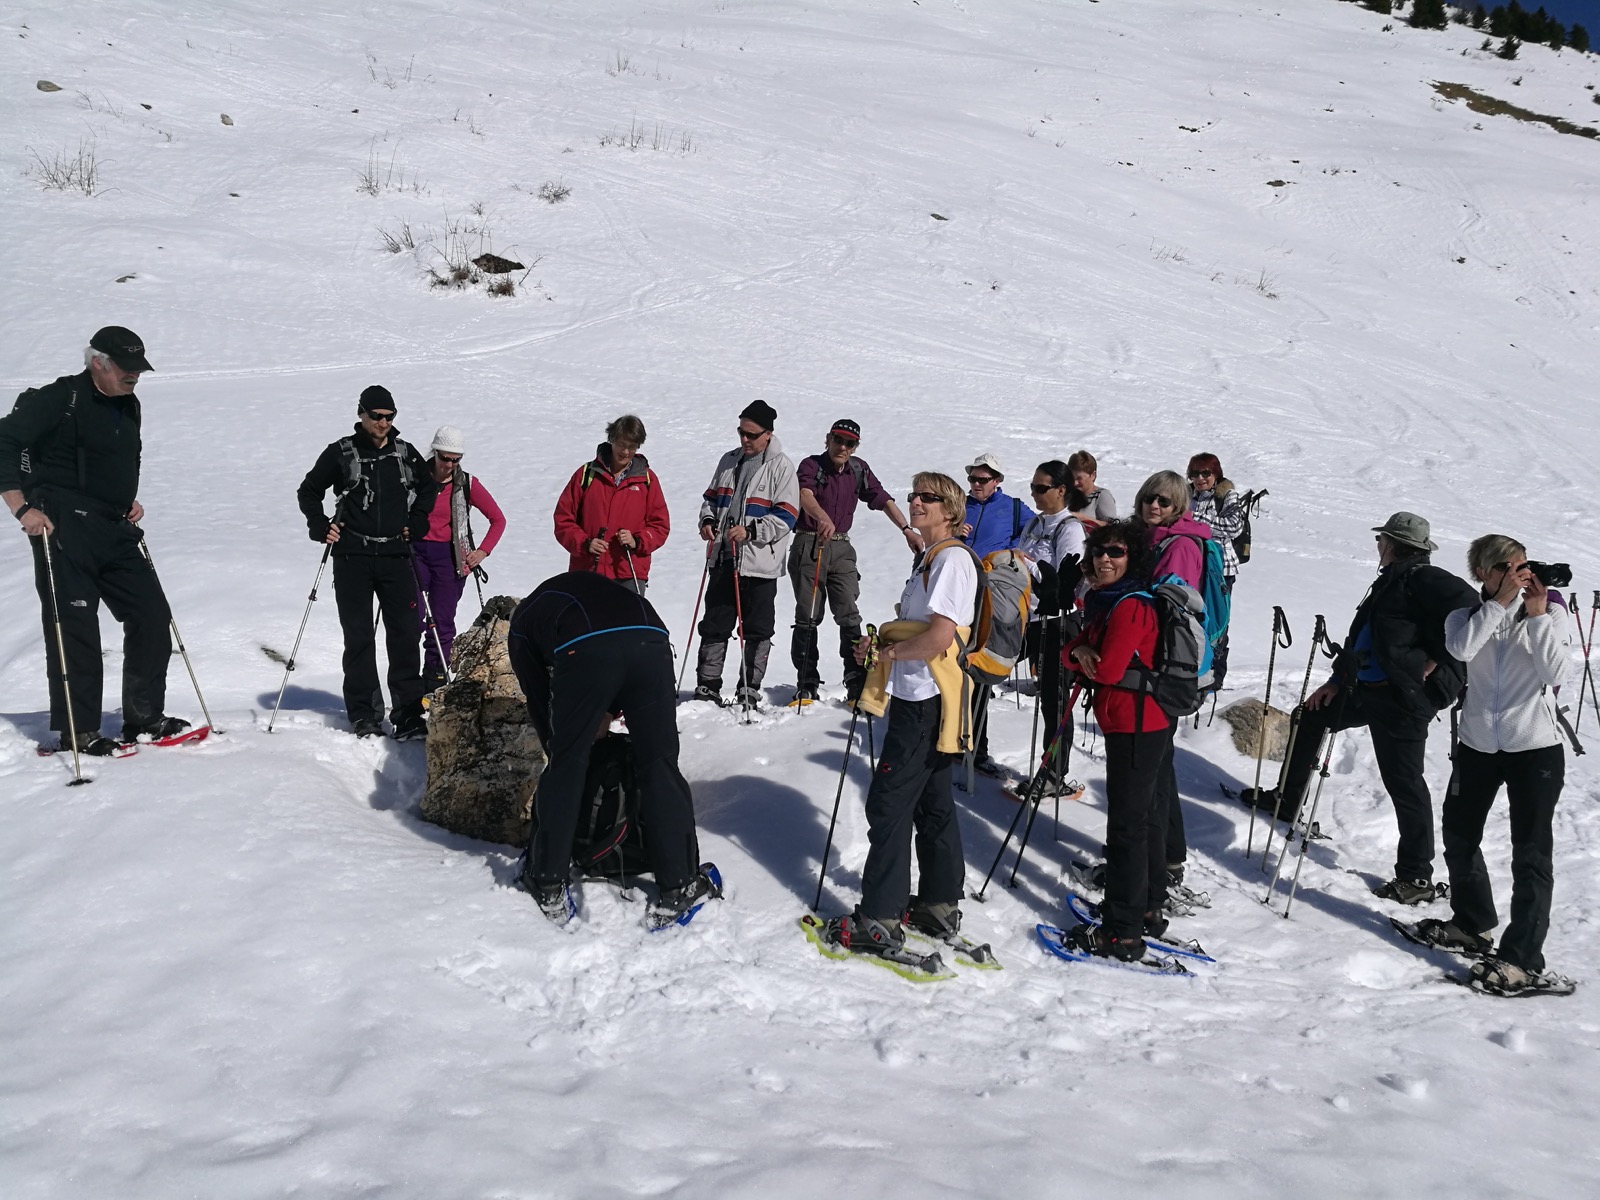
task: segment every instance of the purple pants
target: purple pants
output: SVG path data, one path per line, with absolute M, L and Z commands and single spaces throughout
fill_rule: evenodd
M 423 622 L 424 668 L 441 672 L 451 653 L 455 632 L 455 614 L 467 577 L 456 574 L 452 545 L 447 542 L 424 541 L 413 544 L 413 560 L 419 587 L 419 614 Z M 429 605 L 438 637 L 437 645 L 432 631 L 427 628 Z M 440 644 L 443 648 L 444 662 L 440 658 Z M 427 606 L 421 602 L 425 595 Z

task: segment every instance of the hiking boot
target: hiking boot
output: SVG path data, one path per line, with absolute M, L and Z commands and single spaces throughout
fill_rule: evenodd
M 1109 935 L 1101 925 L 1078 925 L 1067 931 L 1064 942 L 1069 948 L 1098 957 L 1113 958 L 1123 962 L 1136 962 L 1144 958 L 1146 948 L 1141 938 L 1119 938 Z
M 743 686 L 737 689 L 735 695 L 735 705 L 747 710 L 760 709 L 763 699 L 761 691 L 755 687 Z
M 794 708 L 804 707 L 814 703 L 819 699 L 817 689 L 806 687 L 798 688 L 788 706 Z
M 408 741 L 425 739 L 427 732 L 427 727 L 424 709 L 420 702 L 403 710 L 391 714 L 394 739 L 398 741 Z
M 117 741 L 94 733 L 83 732 L 77 736 L 77 751 L 81 754 L 96 757 L 107 757 L 115 755 L 121 747 Z M 70 753 L 73 749 L 72 740 L 65 734 L 61 734 L 58 745 L 61 752 Z
M 422 674 L 425 692 L 430 694 L 447 685 L 447 680 L 444 669 L 435 667 L 427 667 Z
M 695 687 L 692 699 L 696 701 L 710 702 L 719 707 L 724 706 L 724 701 L 720 691 L 720 684 L 712 683 L 700 683 Z
M 354 722 L 352 730 L 357 739 L 364 739 L 384 736 L 383 722 L 377 718 L 366 718 Z
M 1414 931 L 1418 940 L 1427 945 L 1472 957 L 1487 957 L 1493 952 L 1493 941 L 1489 936 L 1469 933 L 1461 928 L 1452 920 L 1448 921 L 1432 918 L 1425 918 L 1417 923 Z
M 1169 920 L 1164 916 L 1145 913 L 1143 931 L 1145 936 L 1159 940 L 1163 938 L 1169 927 Z M 1176 915 L 1191 915 L 1191 913 L 1175 914 Z
M 863 916 L 858 911 L 827 921 L 822 932 L 822 939 L 828 943 L 838 945 L 855 953 L 881 955 L 902 949 L 904 945 L 904 932 L 898 920 L 885 921 Z
M 859 699 L 867 680 L 867 673 L 863 671 L 850 671 L 845 674 L 844 683 L 846 694 L 846 702 L 853 705 Z
M 1410 906 L 1427 903 L 1431 903 L 1447 894 L 1447 885 L 1437 885 L 1427 880 L 1405 880 L 1396 878 L 1372 890 L 1375 896 Z
M 1083 890 L 1094 892 L 1104 892 L 1107 866 L 1104 862 L 1092 863 L 1075 860 L 1069 865 L 1068 872 L 1074 883 Z
M 1486 957 L 1471 965 L 1469 972 L 1469 978 L 1474 989 L 1500 996 L 1517 996 L 1534 985 L 1535 975 L 1516 965 L 1494 957 Z
M 918 897 L 913 896 L 904 918 L 904 923 L 914 929 L 937 939 L 959 933 L 961 914 L 957 903 L 925 903 Z
M 520 884 L 534 899 L 544 916 L 558 927 L 566 927 L 576 916 L 576 904 L 568 881 L 557 881 L 543 884 L 530 880 L 526 875 L 519 878 Z
M 1168 889 L 1180 887 L 1183 882 L 1185 871 L 1185 862 L 1179 862 L 1174 864 L 1170 863 L 1167 865 Z
M 172 737 L 189 728 L 191 723 L 181 718 L 162 716 L 144 724 L 136 726 L 123 724 L 120 741 L 126 744 L 136 742 L 142 737 L 154 741 Z
M 663 890 L 656 901 L 647 907 L 646 922 L 651 929 L 662 929 L 678 921 L 691 909 L 709 899 L 721 899 L 722 890 L 703 867 L 686 883 L 676 888 Z
M 1004 777 L 1010 772 L 989 754 L 974 758 L 973 767 L 977 773 L 992 777 Z

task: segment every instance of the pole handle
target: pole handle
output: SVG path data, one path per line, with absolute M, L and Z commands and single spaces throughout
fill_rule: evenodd
M 1292 632 L 1285 612 L 1280 606 L 1274 605 L 1273 612 L 1273 632 L 1274 640 L 1278 648 L 1289 649 L 1292 645 Z

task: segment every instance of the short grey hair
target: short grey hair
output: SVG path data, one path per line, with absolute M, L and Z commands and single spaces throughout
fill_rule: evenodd
M 1476 573 L 1485 574 L 1497 564 L 1508 561 L 1515 554 L 1527 555 L 1526 546 L 1507 535 L 1499 534 L 1486 534 L 1474 540 L 1468 547 L 1467 558 L 1469 569 Z
M 85 368 L 91 368 L 97 361 L 104 365 L 115 365 L 110 355 L 105 352 L 90 346 L 84 348 L 83 359 Z
M 1135 497 L 1135 515 L 1137 516 L 1144 496 L 1154 494 L 1167 499 L 1170 503 L 1174 521 L 1188 510 L 1191 497 L 1190 487 L 1186 479 L 1175 471 L 1167 470 L 1156 472 L 1147 478 L 1138 490 Z

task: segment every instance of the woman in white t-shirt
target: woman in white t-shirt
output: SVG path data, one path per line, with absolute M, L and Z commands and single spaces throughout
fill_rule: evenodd
M 1090 503 L 1074 482 L 1068 464 L 1057 459 L 1038 464 L 1030 492 L 1039 512 L 1025 526 L 1016 548 L 1030 558 L 1030 569 L 1035 578 L 1033 608 L 1027 630 L 1026 650 L 1035 674 L 1045 748 L 1060 734 L 1070 743 L 1073 733 L 1071 723 L 1061 729 L 1061 615 L 1075 608 L 1077 586 L 1082 578 L 1079 567 L 1085 543 L 1085 526 L 1076 513 L 1089 508 Z
M 866 801 L 870 848 L 862 874 L 862 899 L 854 912 L 827 922 L 823 938 L 857 952 L 884 955 L 903 945 L 902 914 L 917 928 L 935 936 L 958 929 L 966 870 L 951 787 L 951 764 L 957 756 L 938 751 L 944 706 L 939 683 L 928 663 L 953 649 L 958 627 L 970 627 L 977 609 L 978 566 L 972 554 L 955 536 L 964 518 L 966 496 L 953 478 L 926 471 L 915 476 L 908 500 L 909 523 L 922 535 L 926 549 L 919 557 L 899 601 L 899 619 L 926 623 L 926 630 L 881 648 L 879 655 L 889 664 L 887 724 L 878 765 Z M 910 895 L 914 832 L 919 878 L 919 895 Z M 941 677 L 960 679 L 959 666 L 941 661 Z M 866 660 L 867 643 L 858 645 L 858 660 Z

